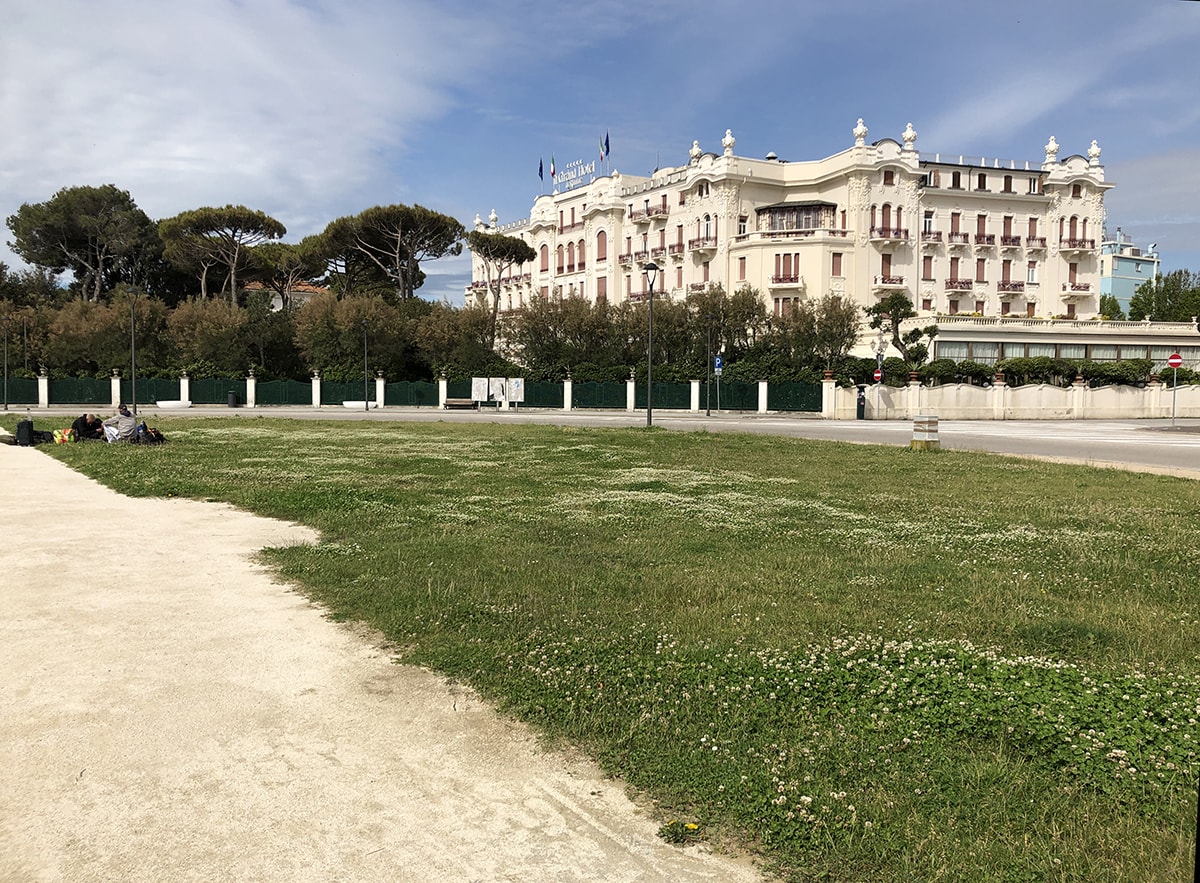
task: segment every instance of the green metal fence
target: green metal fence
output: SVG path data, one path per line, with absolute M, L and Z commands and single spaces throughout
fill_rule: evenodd
M 33 379 L 8 377 L 6 391 L 6 401 L 11 405 L 38 405 L 38 382 Z
M 691 406 L 691 389 L 690 384 L 673 382 L 653 382 L 653 404 L 654 408 L 688 410 Z M 646 387 L 643 382 L 635 385 L 635 408 L 643 410 L 646 406 Z
M 562 409 L 564 402 L 564 387 L 562 383 L 543 382 L 533 381 L 524 383 L 524 401 L 521 406 L 528 407 Z
M 821 412 L 823 391 L 820 384 L 796 382 L 769 383 L 767 406 L 770 411 L 788 411 Z
M 53 405 L 74 404 L 102 404 L 111 406 L 111 384 L 108 379 L 88 378 L 50 378 L 49 383 L 49 403 Z
M 436 407 L 438 403 L 437 385 L 433 382 L 421 381 L 402 381 L 385 384 L 384 404 L 398 406 L 429 406 Z
M 720 406 L 720 410 L 743 411 L 758 411 L 758 384 L 754 382 L 719 382 L 714 385 L 713 408 Z
M 573 407 L 583 409 L 623 409 L 627 407 L 626 383 L 598 382 L 575 382 L 573 386 Z
M 256 405 L 293 405 L 310 406 L 312 401 L 312 394 L 311 383 L 287 379 L 283 380 L 256 382 Z
M 472 384 L 470 379 L 465 380 L 453 381 L 447 382 L 447 398 L 469 399 L 472 398 Z
M 138 378 L 136 385 L 136 403 L 141 404 L 151 404 L 160 400 L 180 400 L 180 385 L 178 380 L 155 378 Z M 126 403 L 134 401 L 133 383 L 128 380 L 122 380 L 120 384 L 120 399 Z
M 236 395 L 239 404 L 246 404 L 246 383 L 244 379 L 239 380 L 231 379 L 210 379 L 191 379 L 189 386 L 189 399 L 195 404 L 227 404 L 230 392 Z
M 344 401 L 362 401 L 364 396 L 364 385 L 363 381 L 337 382 L 322 380 L 321 385 L 321 405 L 339 405 Z M 372 379 L 367 385 L 367 398 L 371 401 L 375 400 L 375 385 Z

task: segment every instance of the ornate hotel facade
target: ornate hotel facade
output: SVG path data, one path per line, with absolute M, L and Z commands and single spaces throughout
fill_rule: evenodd
M 793 303 L 834 293 L 866 306 L 895 291 L 906 294 L 920 315 L 915 322 L 940 325 L 933 355 L 989 362 L 1022 354 L 1078 358 L 1165 358 L 1170 352 L 1190 347 L 1184 359 L 1200 364 L 1200 339 L 1191 325 L 1103 322 L 1099 317 L 1101 250 L 1107 183 L 1095 140 L 1084 155 L 1059 156 L 1060 146 L 1050 137 L 1041 163 L 920 153 L 911 123 L 898 140 L 867 141 L 868 128 L 859 119 L 849 148 L 825 159 L 796 162 L 738 157 L 732 132 L 726 130 L 719 153 L 706 152 L 694 141 L 686 165 L 659 170 L 649 177 L 575 176 L 579 184 L 538 197 L 528 219 L 498 227 L 494 211 L 487 226 L 477 216 L 475 225 L 525 239 L 538 254 L 532 266 L 522 266 L 501 281 L 501 310 L 518 309 L 535 296 L 576 296 L 612 302 L 645 299 L 648 286 L 642 267 L 652 260 L 659 268 L 654 296 L 677 299 L 716 283 L 729 293 L 748 285 L 760 291 L 770 312 L 780 316 Z M 468 296 L 488 297 L 487 283 L 476 261 Z

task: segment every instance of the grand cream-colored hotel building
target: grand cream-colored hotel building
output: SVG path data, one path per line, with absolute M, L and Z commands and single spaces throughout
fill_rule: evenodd
M 1095 140 L 1082 155 L 1061 156 L 1057 140 L 1050 136 L 1041 162 L 920 153 L 911 123 L 896 139 L 867 140 L 868 127 L 859 119 L 847 150 L 815 161 L 785 161 L 771 154 L 760 160 L 737 156 L 733 133 L 726 130 L 719 153 L 706 152 L 694 141 L 686 165 L 658 170 L 649 178 L 595 173 L 595 164 L 574 163 L 556 177 L 554 192 L 538 197 L 528 219 L 500 226 L 494 210 L 487 226 L 477 216 L 476 227 L 523 238 L 538 253 L 533 265 L 516 268 L 501 281 L 501 311 L 520 308 L 534 296 L 577 296 L 616 303 L 646 298 L 648 285 L 642 267 L 652 260 L 659 268 L 654 297 L 682 298 L 715 283 L 731 293 L 748 284 L 763 294 L 768 310 L 778 316 L 797 302 L 831 293 L 846 296 L 864 307 L 897 290 L 907 295 L 920 315 L 915 323 L 939 325 L 933 356 L 986 362 L 1020 356 L 1105 359 L 1150 358 L 1158 364 L 1178 350 L 1189 364 L 1200 364 L 1200 335 L 1187 323 L 1109 322 L 1099 316 L 1101 249 L 1107 183 Z M 476 260 L 468 296 L 488 298 L 488 282 Z M 864 335 L 863 352 L 883 343 Z

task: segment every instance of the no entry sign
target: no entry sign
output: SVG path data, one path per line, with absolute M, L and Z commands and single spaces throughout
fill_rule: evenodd
M 1178 353 L 1173 353 L 1168 357 L 1167 362 L 1168 366 L 1174 369 L 1181 367 L 1183 361 L 1181 355 Z
M 874 380 L 877 382 L 881 381 L 883 376 L 883 372 L 877 368 L 874 372 Z

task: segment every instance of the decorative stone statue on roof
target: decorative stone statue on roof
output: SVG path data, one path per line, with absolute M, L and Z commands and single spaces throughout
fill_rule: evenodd
M 863 118 L 858 118 L 856 127 L 852 130 L 855 141 L 855 146 L 864 146 L 866 137 L 868 133 L 868 128 L 864 123 Z
M 481 231 L 484 226 L 483 222 L 479 214 L 477 212 L 474 219 L 474 229 L 477 231 Z
M 727 129 L 722 142 L 725 156 L 732 156 L 734 147 L 736 140 L 733 136 L 731 129 Z
M 1097 140 L 1093 139 L 1090 147 L 1087 152 L 1091 166 L 1098 166 L 1102 150 L 1098 145 Z
M 690 162 L 691 165 L 695 165 L 699 163 L 700 158 L 702 154 L 701 148 L 699 147 L 698 140 L 694 140 L 691 148 L 689 152 Z
M 914 143 L 917 137 L 917 133 L 913 128 L 911 122 L 908 122 L 902 136 L 904 143 L 904 149 L 910 151 L 914 149 Z
M 1059 146 L 1054 136 L 1051 135 L 1048 142 L 1045 146 L 1045 163 L 1053 163 L 1057 161 L 1057 155 L 1059 151 Z
M 495 209 L 493 208 L 489 215 L 490 228 L 494 230 L 497 228 L 498 215 Z

